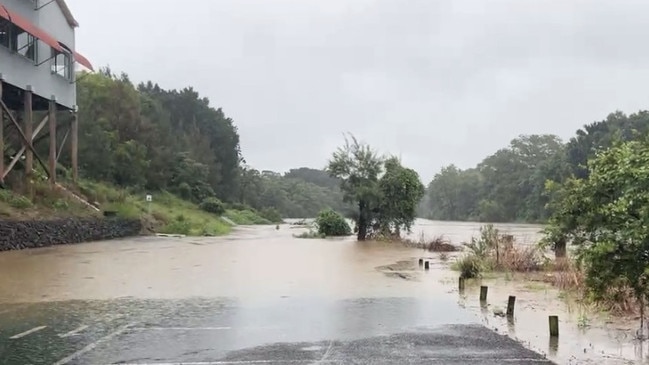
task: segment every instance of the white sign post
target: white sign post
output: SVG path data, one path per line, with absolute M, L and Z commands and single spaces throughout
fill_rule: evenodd
M 151 214 L 151 207 L 152 199 L 152 195 L 148 194 L 146 196 L 146 200 L 148 207 L 148 214 Z

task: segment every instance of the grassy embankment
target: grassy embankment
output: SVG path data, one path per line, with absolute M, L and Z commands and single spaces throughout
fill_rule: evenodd
M 81 181 L 77 187 L 67 186 L 69 190 L 74 192 L 100 208 L 99 212 L 89 207 L 76 199 L 69 193 L 64 190 L 52 190 L 46 182 L 34 183 L 34 196 L 31 201 L 20 191 L 4 190 L 0 189 L 0 219 L 18 220 L 31 219 L 48 219 L 66 217 L 102 216 L 102 211 L 113 211 L 118 216 L 128 218 L 138 218 L 142 220 L 145 230 L 151 232 L 200 236 L 214 236 L 228 234 L 233 227 L 218 215 L 201 210 L 198 205 L 166 192 L 153 193 L 153 200 L 150 204 L 145 201 L 145 193 L 131 191 L 96 182 Z M 237 209 L 227 209 L 223 215 L 236 224 L 240 225 L 271 224 L 271 221 L 262 217 L 252 209 L 241 208 Z

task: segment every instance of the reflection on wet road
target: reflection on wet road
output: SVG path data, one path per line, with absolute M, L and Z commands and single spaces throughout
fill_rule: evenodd
M 541 357 L 506 338 L 474 324 L 479 320 L 457 305 L 458 297 L 444 282 L 456 279 L 453 273 L 425 272 L 417 266 L 418 251 L 396 245 L 377 243 L 357 243 L 350 240 L 304 240 L 291 237 L 297 230 L 284 226 L 278 232 L 272 227 L 245 228 L 230 237 L 173 239 L 144 238 L 5 253 L 0 256 L 0 335 L 0 364 L 159 364 L 292 363 L 501 363 L 505 358 L 512 363 L 542 362 Z

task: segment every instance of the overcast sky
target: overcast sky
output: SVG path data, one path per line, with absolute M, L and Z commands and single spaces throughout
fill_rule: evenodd
M 283 172 L 296 166 L 323 168 L 332 151 L 343 142 L 342 132 L 351 132 L 380 151 L 401 156 L 405 165 L 416 169 L 426 182 L 443 166 L 451 163 L 469 168 L 520 134 L 553 133 L 567 140 L 583 124 L 605 118 L 608 113 L 618 109 L 630 113 L 647 107 L 649 100 L 649 47 L 645 47 L 649 34 L 649 3 L 644 0 L 469 1 L 401 0 L 156 0 L 67 0 L 79 24 L 76 47 L 97 66 L 109 65 L 116 72 L 126 71 L 134 81 L 152 80 L 167 88 L 181 88 L 190 85 L 233 118 L 239 130 L 244 157 L 253 167 Z

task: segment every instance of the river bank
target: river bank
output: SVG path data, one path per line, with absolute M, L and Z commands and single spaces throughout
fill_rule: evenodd
M 416 236 L 418 227 L 420 237 L 434 237 L 446 228 L 456 239 L 446 241 L 462 248 L 459 252 L 434 253 L 421 250 L 419 257 L 429 261 L 429 270 L 417 267 L 418 258 L 414 257 L 409 264 L 412 270 L 396 270 L 390 273 L 393 277 L 410 280 L 414 273 L 421 272 L 425 275 L 437 277 L 446 290 L 456 293 L 459 305 L 474 313 L 484 325 L 502 334 L 512 337 L 534 350 L 561 364 L 649 364 L 649 345 L 637 340 L 636 333 L 639 327 L 639 316 L 632 313 L 613 313 L 604 311 L 599 307 L 584 299 L 574 286 L 567 286 L 567 290 L 554 286 L 558 276 L 570 276 L 576 273 L 551 265 L 539 271 L 525 273 L 512 271 L 487 271 L 482 273 L 481 278 L 466 280 L 464 290 L 460 291 L 458 287 L 460 272 L 456 271 L 459 261 L 470 253 L 461 244 L 471 240 L 466 231 L 472 231 L 474 237 L 479 237 L 479 224 L 454 223 L 442 228 L 435 222 L 425 222 L 414 229 L 412 236 Z M 523 238 L 523 243 L 517 245 L 520 250 L 529 250 L 535 239 L 540 238 L 540 234 L 534 234 L 535 229 L 539 231 L 543 226 L 526 225 L 522 227 L 511 225 L 499 225 L 501 232 L 515 236 L 517 240 Z M 551 314 L 559 317 L 560 336 L 556 339 L 550 339 L 548 319 Z M 503 315 L 510 296 L 516 296 L 515 314 L 512 320 Z M 482 304 L 479 299 L 481 286 L 489 287 L 486 305 Z M 458 230 L 464 226 L 469 226 L 467 230 Z M 551 252 L 544 252 L 547 257 Z

